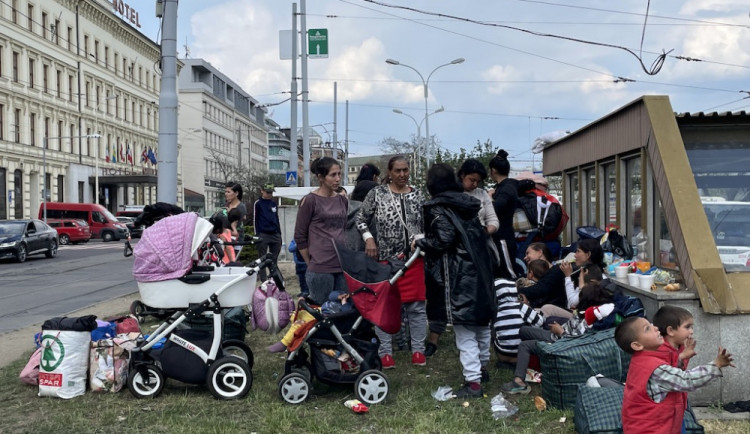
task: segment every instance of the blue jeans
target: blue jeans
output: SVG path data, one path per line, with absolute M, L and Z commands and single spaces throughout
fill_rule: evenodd
M 312 272 L 308 269 L 305 276 L 309 292 L 308 298 L 320 305 L 327 301 L 330 293 L 335 290 L 348 293 L 348 290 L 345 278 L 343 272 L 335 273 L 320 273 Z

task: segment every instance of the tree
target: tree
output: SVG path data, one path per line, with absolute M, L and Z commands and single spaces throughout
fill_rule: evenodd
M 487 139 L 483 144 L 478 139 L 476 144 L 470 151 L 462 147 L 456 154 L 448 150 L 439 150 L 434 161 L 451 165 L 457 172 L 465 160 L 469 158 L 473 158 L 478 160 L 483 163 L 489 172 L 489 163 L 495 156 L 498 150 L 494 148 L 491 140 Z
M 249 167 L 244 167 L 234 158 L 221 153 L 217 150 L 208 147 L 209 152 L 216 163 L 223 179 L 239 183 L 243 189 L 243 201 L 248 211 L 247 220 L 252 222 L 253 216 L 253 209 L 252 205 L 260 196 L 260 188 L 265 184 L 271 182 L 267 171 L 263 170 L 262 171 L 254 170 Z

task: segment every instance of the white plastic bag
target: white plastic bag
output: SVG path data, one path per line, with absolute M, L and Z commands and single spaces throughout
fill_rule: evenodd
M 87 331 L 68 331 L 44 330 L 41 339 L 41 354 L 39 378 L 39 396 L 50 396 L 68 399 L 84 394 L 86 389 L 90 340 L 91 334 Z
M 491 399 L 491 410 L 493 414 L 494 419 L 496 420 L 514 415 L 518 412 L 518 407 L 511 403 L 505 399 L 502 393 L 500 393 Z

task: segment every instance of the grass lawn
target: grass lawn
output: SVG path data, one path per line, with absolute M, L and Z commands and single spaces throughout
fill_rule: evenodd
M 359 415 L 344 406 L 344 401 L 354 398 L 353 386 L 327 386 L 313 380 L 313 395 L 301 405 L 288 405 L 279 398 L 277 383 L 283 373 L 284 355 L 267 353 L 266 347 L 281 337 L 254 330 L 248 334 L 246 341 L 255 354 L 253 387 L 245 399 L 234 401 L 216 401 L 205 386 L 189 386 L 170 379 L 160 396 L 154 399 L 136 400 L 126 388 L 116 394 L 96 394 L 88 392 L 83 396 L 68 400 L 37 397 L 37 388 L 21 384 L 17 377 L 25 363 L 24 358 L 0 370 L 0 405 L 3 409 L 0 427 L 1 433 L 87 433 L 92 432 L 207 433 L 345 432 L 420 432 L 443 433 L 486 432 L 541 433 L 574 433 L 572 411 L 547 410 L 540 413 L 533 404 L 533 397 L 541 394 L 540 385 L 532 385 L 531 395 L 517 395 L 508 397 L 521 408 L 516 415 L 508 419 L 494 420 L 490 408 L 490 399 L 499 392 L 501 383 L 511 380 L 512 372 L 506 369 L 490 369 L 491 381 L 485 385 L 486 398 L 469 400 L 467 406 L 460 400 L 437 402 L 430 394 L 440 386 L 449 385 L 455 389 L 461 385 L 462 379 L 458 355 L 449 332 L 442 337 L 439 352 L 430 359 L 426 367 L 411 366 L 409 352 L 395 352 L 396 369 L 385 371 L 390 383 L 390 392 L 385 403 L 371 407 L 368 414 Z M 708 421 L 709 432 L 735 433 L 750 432 L 748 422 L 736 423 Z M 296 294 L 296 279 L 293 273 L 286 272 L 290 293 Z M 151 330 L 147 323 L 143 332 Z

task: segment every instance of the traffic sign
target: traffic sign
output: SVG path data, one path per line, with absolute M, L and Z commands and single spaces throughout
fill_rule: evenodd
M 328 36 L 327 29 L 308 29 L 308 58 L 328 58 Z
M 286 185 L 293 186 L 297 186 L 298 181 L 297 180 L 297 172 L 295 171 L 287 171 L 286 174 Z

